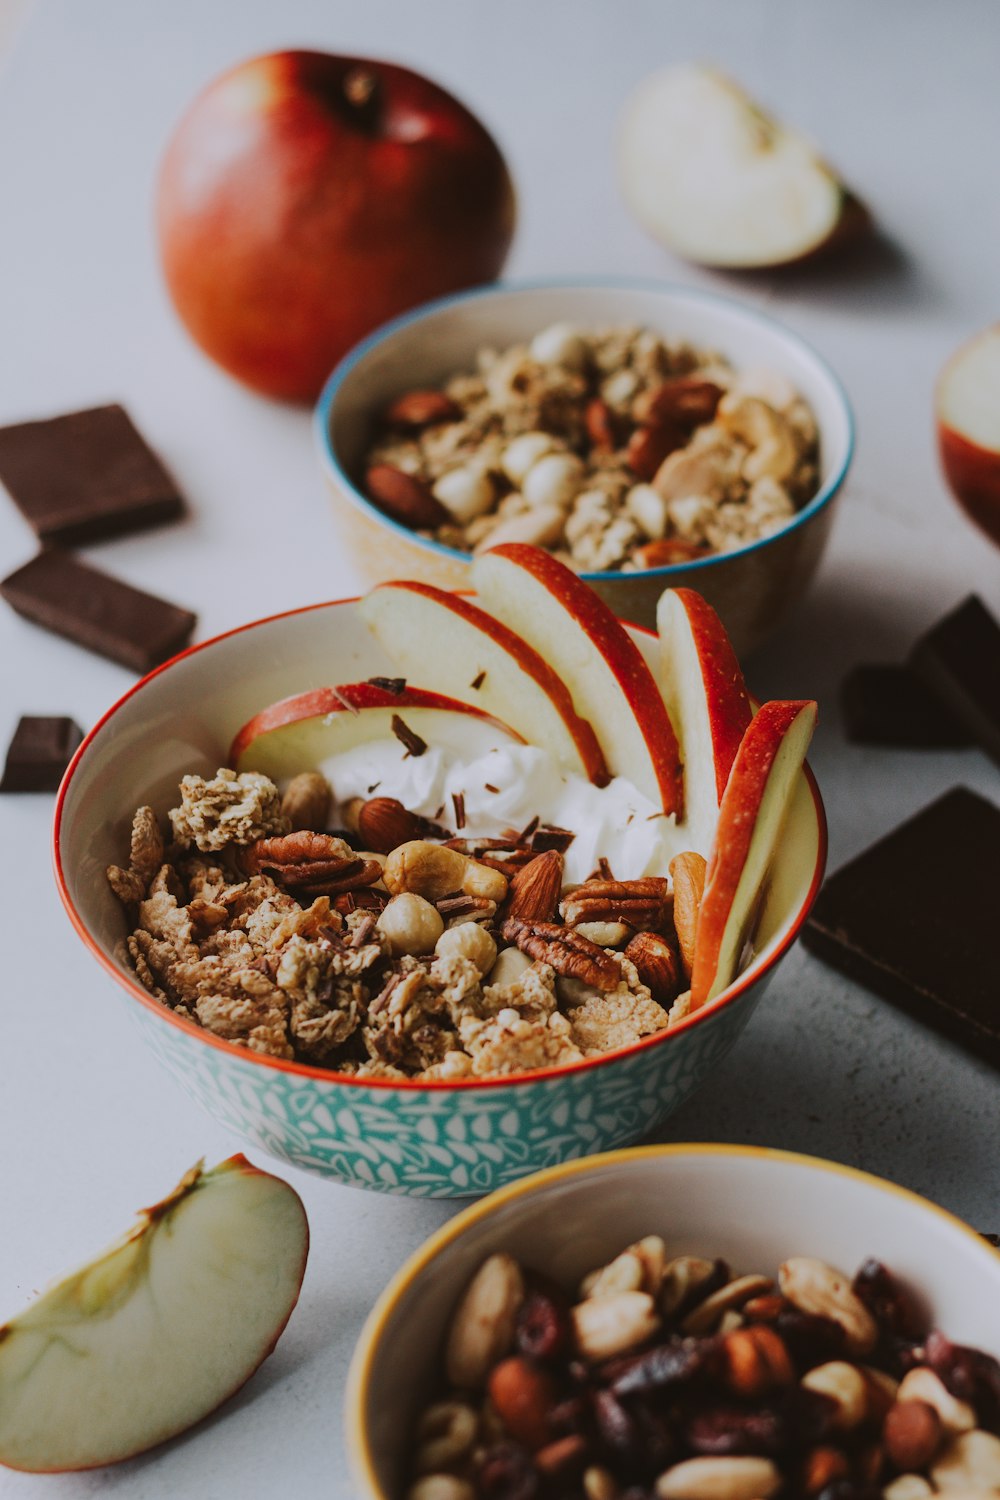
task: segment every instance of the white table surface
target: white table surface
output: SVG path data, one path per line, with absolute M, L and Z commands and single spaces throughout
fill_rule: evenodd
M 972 589 L 1000 608 L 1000 556 L 958 515 L 938 475 L 930 414 L 933 377 L 954 344 L 998 316 L 997 58 L 1000 14 L 990 0 L 725 3 L 411 0 L 178 0 L 156 5 L 124 0 L 37 0 L 14 29 L 0 71 L 0 421 L 14 421 L 122 398 L 183 483 L 192 511 L 186 524 L 89 549 L 101 566 L 197 610 L 201 638 L 265 613 L 353 591 L 358 584 L 340 548 L 312 451 L 308 414 L 249 396 L 196 353 L 169 309 L 155 260 L 149 213 L 154 170 L 172 123 L 202 83 L 240 57 L 295 44 L 393 58 L 426 72 L 463 97 L 498 134 L 519 187 L 520 222 L 511 274 L 623 273 L 724 288 L 768 307 L 817 344 L 844 379 L 859 420 L 858 455 L 822 572 L 784 639 L 759 653 L 748 675 L 759 696 L 818 696 L 822 720 L 811 759 L 829 810 L 831 868 L 958 781 L 998 799 L 997 769 L 980 753 L 893 753 L 847 746 L 837 714 L 836 686 L 852 662 L 900 658 L 915 635 Z M 200 1155 L 221 1160 L 237 1143 L 179 1093 L 123 1019 L 123 1000 L 81 947 L 59 905 L 49 865 L 50 796 L 2 798 L 3 988 L 0 1054 L 0 1315 L 16 1311 L 43 1282 L 103 1245 Z M 661 1138 L 779 1144 L 861 1165 L 923 1192 L 985 1229 L 1000 1230 L 997 1074 L 796 949 L 743 1040 L 704 1088 L 668 1122 Z M 633 225 L 616 195 L 610 141 L 621 98 L 652 64 L 684 58 L 714 58 L 817 139 L 877 214 L 886 238 L 869 258 L 792 279 L 715 277 L 673 262 Z M 111 1470 L 49 1478 L 0 1473 L 0 1495 L 205 1500 L 272 1496 L 292 1483 L 301 1495 L 348 1495 L 340 1413 L 346 1364 L 365 1313 L 400 1262 L 458 1206 L 374 1196 L 284 1168 L 306 1202 L 314 1238 L 301 1302 L 273 1358 L 218 1418 L 149 1456 Z M 0 743 L 23 712 L 70 713 L 88 728 L 134 677 L 38 629 L 0 608 Z M 4 574 L 34 554 L 33 536 L 11 504 L 0 503 L 0 557 Z

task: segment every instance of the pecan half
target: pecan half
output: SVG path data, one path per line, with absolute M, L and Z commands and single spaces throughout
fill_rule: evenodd
M 656 930 L 665 921 L 669 908 L 667 879 L 661 877 L 645 877 L 632 880 L 590 879 L 577 888 L 560 903 L 560 911 L 566 923 L 571 927 L 583 922 L 602 921 L 624 921 L 637 930 Z
M 283 887 L 312 895 L 334 894 L 373 884 L 382 874 L 378 861 L 366 860 L 356 855 L 344 841 L 334 836 L 301 831 L 288 835 L 258 840 L 243 852 L 242 863 L 247 874 L 266 874 Z
M 611 954 L 572 930 L 553 923 L 525 921 L 517 917 L 507 917 L 501 928 L 503 937 L 533 958 L 548 964 L 560 975 L 576 978 L 601 991 L 613 991 L 621 982 L 623 972 Z

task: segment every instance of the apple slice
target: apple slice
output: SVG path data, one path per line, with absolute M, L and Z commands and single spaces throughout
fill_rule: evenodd
M 797 262 L 856 236 L 868 223 L 868 214 L 804 137 L 767 114 L 735 83 L 711 68 L 682 64 L 656 72 L 639 84 L 625 106 L 618 143 L 619 180 L 625 201 L 642 225 L 667 248 L 691 261 L 709 266 L 740 268 L 775 266 Z
M 360 604 L 361 615 L 392 660 L 404 673 L 496 715 L 515 727 L 529 743 L 547 748 L 557 761 L 601 786 L 609 780 L 606 763 L 592 725 L 575 710 L 570 692 L 546 658 L 498 620 L 462 597 L 417 582 L 399 581 L 376 586 Z
M 543 654 L 570 691 L 575 709 L 592 724 L 611 773 L 623 775 L 665 812 L 680 817 L 683 811 L 683 778 L 676 736 L 658 687 L 640 651 L 609 607 L 577 575 L 546 551 L 518 543 L 508 543 L 479 554 L 471 570 L 477 590 L 489 610 Z
M 307 1258 L 309 1235 L 303 1203 L 287 1183 L 255 1168 L 240 1154 L 206 1172 L 194 1166 L 163 1201 L 142 1211 L 136 1225 L 106 1251 L 52 1287 L 0 1330 L 0 1462 L 18 1470 L 45 1472 L 91 1468 L 129 1458 L 191 1427 L 239 1389 L 272 1351 L 297 1301 Z
M 950 488 L 970 518 L 1000 546 L 1000 327 L 998 323 L 962 346 L 945 366 L 938 383 L 935 402 L 940 458 Z
M 438 693 L 407 686 L 398 691 L 371 681 L 321 688 L 284 699 L 258 712 L 236 733 L 229 752 L 229 763 L 238 771 L 258 771 L 280 784 L 303 770 L 316 769 L 327 759 L 362 744 L 394 737 L 394 721 L 400 721 L 429 745 L 442 746 L 470 759 L 507 740 L 522 740 L 517 731 L 483 710 Z
M 784 816 L 816 723 L 817 705 L 811 701 L 773 701 L 764 704 L 750 722 L 736 756 L 722 800 L 697 923 L 690 1006 L 693 1010 L 719 994 L 734 979 L 744 942 L 748 937 L 762 887 L 776 847 Z
M 731 769 L 744 734 L 753 715 L 740 666 L 719 616 L 703 597 L 692 589 L 666 589 L 658 602 L 657 621 L 661 645 L 660 685 L 667 708 L 679 738 L 684 768 L 684 805 L 689 847 L 707 856 L 714 838 L 720 805 Z

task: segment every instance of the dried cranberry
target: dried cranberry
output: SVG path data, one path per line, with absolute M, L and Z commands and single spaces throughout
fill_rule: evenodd
M 634 1419 L 611 1391 L 596 1391 L 593 1398 L 593 1411 L 600 1442 L 609 1457 L 629 1461 L 640 1457 L 638 1428 Z
M 803 1372 L 820 1364 L 840 1358 L 844 1351 L 846 1337 L 843 1328 L 834 1320 L 818 1315 L 804 1312 L 793 1306 L 779 1313 L 775 1327 L 784 1340 L 799 1371 Z
M 884 1334 L 916 1340 L 926 1334 L 926 1322 L 913 1291 L 904 1285 L 877 1259 L 869 1258 L 860 1267 L 853 1281 L 853 1290 L 875 1319 Z
M 570 1397 L 556 1404 L 549 1413 L 549 1425 L 554 1437 L 587 1433 L 590 1423 L 591 1406 L 588 1398 L 582 1395 Z
M 564 1355 L 571 1343 L 571 1322 L 565 1302 L 560 1306 L 553 1297 L 543 1291 L 535 1291 L 526 1297 L 517 1314 L 515 1337 L 517 1347 L 521 1353 L 534 1359 L 550 1362 Z
M 980 1350 L 952 1343 L 945 1335 L 936 1330 L 928 1336 L 925 1346 L 925 1361 L 935 1372 L 952 1395 L 972 1405 L 976 1412 L 980 1424 L 994 1432 L 1000 1431 L 1000 1361 Z
M 524 1449 L 512 1444 L 499 1444 L 489 1449 L 480 1461 L 477 1477 L 477 1493 L 484 1500 L 535 1500 L 539 1490 L 539 1474 L 530 1456 Z
M 640 1354 L 612 1362 L 602 1368 L 600 1373 L 617 1395 L 628 1395 L 655 1390 L 686 1387 L 702 1377 L 714 1374 L 719 1364 L 719 1346 L 715 1339 L 688 1339 L 658 1345 Z
M 689 1419 L 684 1430 L 685 1440 L 697 1455 L 722 1456 L 747 1454 L 772 1457 L 781 1454 L 788 1445 L 788 1435 L 785 1422 L 778 1411 L 765 1408 L 754 1410 L 732 1406 L 715 1408 L 697 1413 Z

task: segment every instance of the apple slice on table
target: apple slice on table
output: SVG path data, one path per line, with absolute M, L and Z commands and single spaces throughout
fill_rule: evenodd
M 735 83 L 710 67 L 681 65 L 658 71 L 641 82 L 628 101 L 621 121 L 618 148 L 619 180 L 625 201 L 643 227 L 664 246 L 690 261 L 711 266 L 737 268 L 770 267 L 798 262 L 857 236 L 870 222 L 866 211 L 804 137 L 766 113 Z
M 773 701 L 764 704 L 751 721 L 743 737 L 723 795 L 697 923 L 691 987 L 692 1010 L 715 997 L 732 982 L 758 905 L 761 890 L 775 851 L 788 805 L 816 723 L 817 705 L 811 701 Z
M 487 608 L 547 659 L 571 693 L 575 710 L 592 724 L 611 774 L 624 776 L 666 813 L 681 817 L 683 810 L 683 778 L 677 738 L 655 679 L 634 641 L 605 602 L 571 570 L 547 552 L 522 544 L 509 542 L 476 556 L 472 568 L 474 583 Z
M 720 617 L 701 595 L 691 589 L 667 589 L 658 602 L 657 621 L 661 645 L 660 685 L 667 708 L 680 741 L 684 770 L 684 807 L 690 847 L 707 857 L 715 834 L 720 803 L 742 739 L 753 714 L 740 667 Z
M 259 771 L 280 784 L 301 771 L 315 769 L 329 758 L 366 743 L 396 737 L 408 730 L 428 745 L 444 747 L 472 759 L 506 740 L 522 740 L 514 729 L 483 710 L 435 692 L 405 685 L 397 691 L 372 680 L 316 689 L 280 701 L 258 712 L 236 733 L 229 752 L 229 763 L 238 771 Z
M 607 766 L 593 726 L 576 711 L 570 691 L 544 656 L 495 618 L 466 599 L 419 582 L 401 581 L 378 585 L 361 601 L 360 612 L 379 643 L 403 673 L 496 715 L 514 727 L 529 743 L 547 748 L 560 763 L 602 786 L 609 779 Z
M 136 1225 L 106 1251 L 53 1286 L 0 1330 L 0 1463 L 33 1473 L 85 1469 L 127 1459 L 191 1427 L 239 1389 L 272 1351 L 297 1301 L 307 1258 L 309 1236 L 305 1210 L 293 1188 L 237 1155 L 207 1172 L 196 1165 L 163 1201 L 142 1211 Z
M 1000 325 L 994 325 L 961 347 L 946 364 L 937 385 L 935 404 L 939 449 L 944 472 L 955 497 L 973 520 L 1000 546 Z

